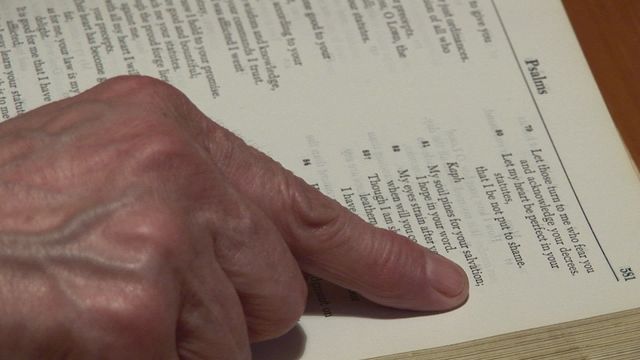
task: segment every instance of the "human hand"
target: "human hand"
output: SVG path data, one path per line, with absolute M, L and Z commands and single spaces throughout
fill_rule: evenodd
M 36 109 L 0 125 L 0 358 L 250 358 L 249 342 L 277 337 L 292 327 L 304 310 L 307 289 L 301 270 L 354 290 L 379 304 L 417 310 L 446 310 L 463 303 L 469 290 L 465 274 L 458 266 L 394 233 L 372 227 L 200 113 L 180 92 L 165 83 L 145 77 L 122 77 L 108 81 L 80 95 Z

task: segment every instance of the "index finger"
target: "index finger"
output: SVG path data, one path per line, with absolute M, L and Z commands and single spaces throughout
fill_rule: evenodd
M 453 308 L 464 302 L 468 295 L 468 283 L 466 275 L 458 265 L 393 232 L 374 227 L 307 184 L 267 156 L 244 143 L 240 138 L 212 122 L 208 122 L 207 141 L 209 150 L 216 163 L 236 187 L 258 205 L 279 228 L 302 269 L 307 272 L 358 292 L 365 297 L 378 303 L 394 307 L 415 310 L 444 310 Z

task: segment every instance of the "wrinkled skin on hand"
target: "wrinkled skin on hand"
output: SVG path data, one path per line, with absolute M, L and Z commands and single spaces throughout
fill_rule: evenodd
M 249 342 L 277 337 L 293 327 L 305 308 L 307 289 L 301 270 L 351 289 L 380 304 L 413 310 L 444 310 L 458 306 L 467 298 L 468 284 L 462 269 L 396 234 L 370 226 L 202 114 L 183 94 L 165 83 L 145 77 L 119 77 L 106 82 L 78 96 L 53 103 L 0 124 L 0 358 L 62 358 L 167 359 L 250 358 Z

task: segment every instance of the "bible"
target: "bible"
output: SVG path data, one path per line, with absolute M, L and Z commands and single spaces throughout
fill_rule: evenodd
M 640 297 L 640 182 L 604 104 L 559 0 L 316 0 L 82 0 L 66 1 L 4 0 L 0 17 L 0 119 L 5 120 L 48 102 L 72 96 L 112 76 L 125 74 L 154 76 L 180 88 L 204 112 L 373 225 L 392 230 L 459 263 L 470 277 L 470 296 L 466 304 L 450 312 L 427 314 L 388 309 L 371 303 L 358 294 L 309 275 L 309 306 L 299 325 L 281 339 L 253 345 L 256 359 L 347 359 L 379 356 L 477 359 L 516 356 L 512 349 L 539 351 L 568 344 L 598 346 L 638 336 Z M 565 333 L 572 328 L 585 333 L 586 345 Z M 607 316 L 605 323 L 588 320 L 598 316 Z M 639 354 L 638 346 L 623 351 Z

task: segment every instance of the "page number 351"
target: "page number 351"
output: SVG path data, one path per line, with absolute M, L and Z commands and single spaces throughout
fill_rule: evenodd
M 636 276 L 631 267 L 622 267 L 624 268 L 620 268 L 619 270 L 624 280 L 627 281 L 636 279 Z

